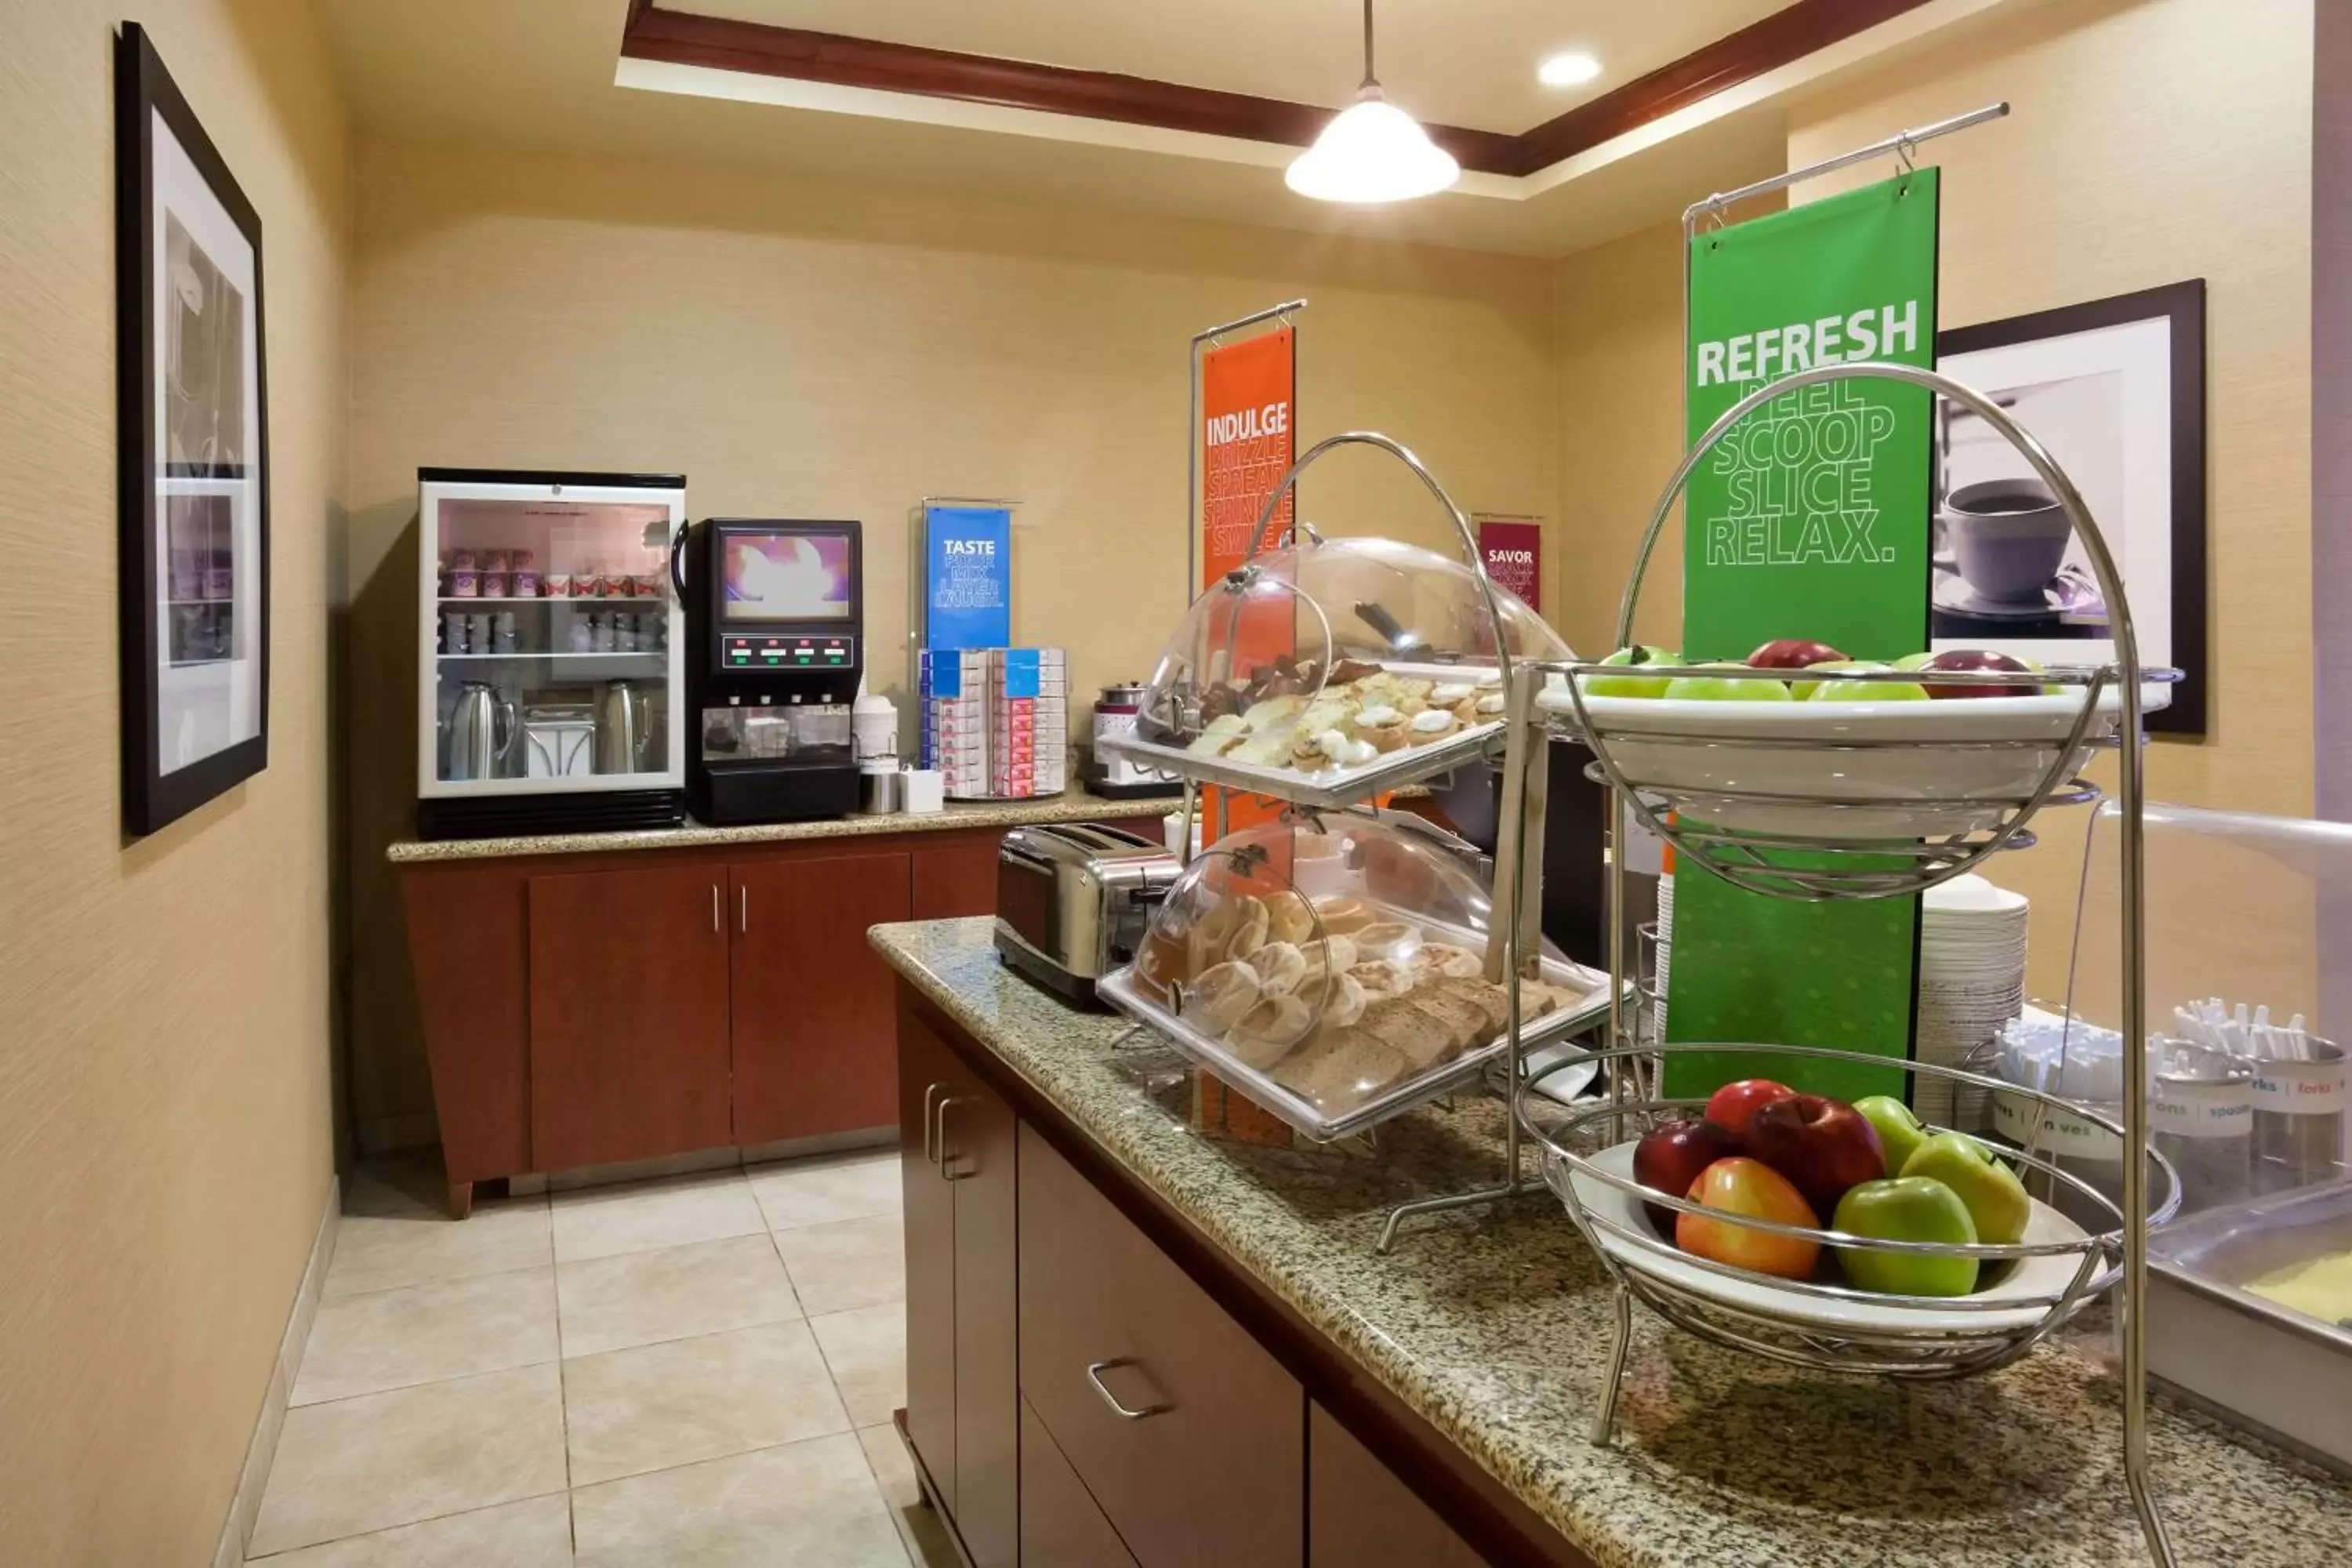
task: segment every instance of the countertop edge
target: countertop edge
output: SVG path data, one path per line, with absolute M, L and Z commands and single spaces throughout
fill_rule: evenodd
M 805 821 L 729 826 L 688 823 L 681 827 L 609 833 L 520 835 L 482 839 L 398 840 L 386 847 L 385 859 L 395 866 L 786 842 L 852 838 L 1064 822 L 1157 818 L 1181 808 L 1181 800 L 1173 797 L 1118 800 L 1073 790 L 1054 797 L 1024 801 L 951 803 L 940 813 L 856 816 Z

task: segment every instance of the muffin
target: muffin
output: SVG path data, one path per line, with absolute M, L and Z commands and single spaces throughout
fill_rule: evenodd
M 1286 941 L 1271 941 L 1253 951 L 1243 961 L 1256 973 L 1265 995 L 1285 995 L 1295 992 L 1307 973 L 1307 962 L 1298 946 Z
M 1316 1025 L 1312 1010 L 1298 997 L 1288 995 L 1264 996 L 1229 1027 L 1224 1042 L 1228 1049 L 1246 1066 L 1264 1071 L 1279 1062 Z
M 1314 900 L 1314 908 L 1326 936 L 1350 935 L 1375 921 L 1374 912 L 1359 899 L 1342 896 L 1327 896 Z
M 1230 961 L 1211 967 L 1187 984 L 1180 984 L 1176 992 L 1179 1016 L 1214 1034 L 1229 1029 L 1262 999 L 1263 987 L 1256 971 L 1245 962 Z

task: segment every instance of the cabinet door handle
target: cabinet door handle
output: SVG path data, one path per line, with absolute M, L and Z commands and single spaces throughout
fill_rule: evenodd
M 958 1174 L 950 1167 L 951 1157 L 946 1142 L 947 1130 L 947 1112 L 953 1105 L 964 1102 L 964 1097 L 947 1096 L 938 1102 L 936 1112 L 936 1133 L 937 1163 L 941 1179 L 951 1182 L 967 1178 L 976 1173 L 967 1171 Z
M 936 1164 L 939 1160 L 933 1121 L 936 1098 L 946 1086 L 941 1082 L 933 1082 L 927 1086 L 924 1096 L 922 1114 L 922 1129 L 924 1140 L 924 1155 L 926 1162 Z
M 739 889 L 739 929 L 741 933 L 748 934 L 748 885 L 740 885 Z
M 1089 1363 L 1086 1369 L 1087 1379 L 1107 1405 L 1122 1420 L 1134 1421 L 1170 1412 L 1174 1408 L 1171 1403 L 1161 1401 L 1138 1408 L 1131 1408 L 1122 1404 L 1103 1382 L 1100 1374 L 1108 1370 L 1136 1365 L 1135 1358 L 1118 1357 Z
M 713 883 L 711 889 L 712 899 L 711 909 L 712 929 L 715 934 L 723 932 L 721 915 L 721 890 L 719 884 Z

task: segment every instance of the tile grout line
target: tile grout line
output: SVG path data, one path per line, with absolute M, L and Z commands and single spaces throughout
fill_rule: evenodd
M 327 1547 L 387 1534 L 394 1531 L 492 1511 L 549 1498 L 567 1495 L 564 1491 L 549 1490 L 425 1516 L 351 1534 L 285 1548 L 264 1557 L 244 1559 L 245 1564 L 268 1564 L 298 1552 L 313 1552 Z

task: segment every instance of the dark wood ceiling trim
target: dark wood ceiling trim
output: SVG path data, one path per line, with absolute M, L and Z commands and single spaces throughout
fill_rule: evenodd
M 1534 173 L 1913 10 L 1928 0 L 1799 0 L 1794 4 L 1518 135 L 1525 173 Z
M 1140 78 L 791 28 L 666 9 L 652 0 L 632 0 L 620 52 L 627 58 L 845 85 L 1301 147 L 1309 144 L 1335 111 L 1331 109 Z M 1529 174 L 1906 13 L 1928 0 L 1797 0 L 1767 17 L 1517 135 L 1437 125 L 1428 132 L 1468 170 L 1511 175 Z
M 627 57 L 983 103 L 1287 145 L 1307 146 L 1333 115 L 1328 108 L 1204 89 L 1117 73 L 1093 71 L 699 16 L 648 5 L 632 13 L 621 50 Z M 1469 169 L 1505 174 L 1517 172 L 1517 139 L 1502 133 L 1430 125 L 1429 133 Z

